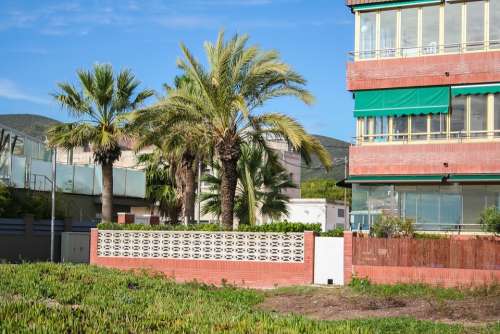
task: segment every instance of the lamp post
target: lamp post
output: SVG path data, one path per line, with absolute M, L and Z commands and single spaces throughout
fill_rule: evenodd
M 55 204 L 56 182 L 56 164 L 57 148 L 53 146 L 52 153 L 52 178 L 51 201 L 51 234 L 50 257 L 50 261 L 54 263 L 54 255 L 55 221 Z

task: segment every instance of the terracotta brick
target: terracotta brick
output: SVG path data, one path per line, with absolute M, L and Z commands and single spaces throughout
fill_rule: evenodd
M 350 146 L 349 157 L 350 161 L 349 170 L 349 175 L 391 175 L 448 174 L 475 173 L 479 174 L 496 173 L 500 172 L 500 142 L 489 142 L 485 143 L 447 143 L 425 144 L 379 145 Z M 448 163 L 448 167 L 444 167 L 444 163 Z
M 469 53 L 459 54 L 416 57 L 360 61 L 347 63 L 347 87 L 348 91 L 379 89 L 399 87 L 411 87 L 444 85 L 467 84 L 498 82 L 500 74 L 500 51 L 493 51 L 489 52 Z

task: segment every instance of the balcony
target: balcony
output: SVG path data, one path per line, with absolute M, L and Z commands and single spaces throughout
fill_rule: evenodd
M 351 91 L 400 87 L 414 87 L 447 85 L 485 83 L 497 82 L 500 75 L 500 51 L 489 51 L 487 52 L 475 52 L 439 55 L 432 55 L 416 57 L 384 58 L 351 62 L 347 64 L 347 89 Z

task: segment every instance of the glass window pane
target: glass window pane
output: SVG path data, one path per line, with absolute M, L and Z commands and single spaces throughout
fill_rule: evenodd
M 461 96 L 457 97 L 452 97 L 451 125 L 450 129 L 452 137 L 459 137 L 464 135 L 466 121 L 465 112 L 466 96 Z
M 441 230 L 451 230 L 456 229 L 457 225 L 461 224 L 461 216 L 462 212 L 461 203 L 461 194 L 455 194 L 441 193 L 440 200 L 440 218 Z
M 418 41 L 418 8 L 407 8 L 401 10 L 401 42 L 402 52 L 404 56 L 410 56 L 419 54 L 417 49 Z
M 388 128 L 388 117 L 375 117 L 374 120 L 375 124 L 374 125 L 374 134 L 377 135 L 381 135 L 379 136 L 375 136 L 375 140 L 378 141 L 385 141 L 387 140 Z
M 500 48 L 500 0 L 490 0 L 489 7 L 489 32 L 490 48 Z
M 478 224 L 478 220 L 482 211 L 486 208 L 487 199 L 485 186 L 475 186 L 477 185 L 465 186 L 465 184 L 462 188 L 463 206 L 463 224 Z M 470 229 L 475 226 L 466 226 L 463 228 Z
M 431 134 L 431 138 L 436 139 L 444 138 L 446 135 L 446 116 L 443 114 L 433 114 L 435 115 L 431 115 L 431 130 L 430 128 Z
M 397 11 L 393 10 L 383 11 L 380 14 L 380 41 L 381 57 L 395 57 L 396 37 L 396 23 L 397 25 L 396 15 Z
M 424 54 L 435 54 L 439 52 L 439 6 L 427 6 L 422 8 L 422 49 Z
M 416 116 L 412 116 L 411 125 L 412 123 L 412 140 L 423 140 L 427 139 L 427 116 L 425 115 L 418 115 Z
M 495 94 L 494 97 L 494 129 L 496 130 L 500 130 L 500 94 Z M 500 132 L 496 134 L 500 136 Z
M 352 187 L 352 210 L 355 211 L 364 211 L 368 210 L 368 197 L 369 187 L 363 186 L 357 184 L 353 184 Z
M 445 5 L 445 52 L 458 52 L 460 49 L 462 24 L 461 20 L 462 4 L 460 3 L 452 3 L 446 2 Z
M 466 30 L 467 38 L 467 50 L 482 50 L 484 43 L 484 1 L 472 1 L 466 3 L 467 23 L 467 32 Z
M 362 59 L 373 58 L 375 55 L 374 49 L 375 51 L 376 27 L 376 12 L 369 12 L 367 13 L 361 13 L 360 16 L 361 25 L 360 28 L 360 58 Z
M 407 137 L 408 131 L 408 117 L 406 116 L 402 116 L 398 117 L 394 117 L 393 120 L 393 140 L 398 141 L 403 140 L 407 140 L 408 136 Z
M 471 95 L 470 125 L 470 129 L 473 136 L 485 136 L 487 129 L 487 95 Z M 483 133 L 479 132 L 480 133 L 472 133 L 477 131 L 484 131 Z

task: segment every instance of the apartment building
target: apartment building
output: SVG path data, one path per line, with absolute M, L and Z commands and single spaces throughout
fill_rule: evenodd
M 354 50 L 347 65 L 347 89 L 353 93 L 356 124 L 356 142 L 349 152 L 349 180 L 353 197 L 351 223 L 354 229 L 368 229 L 379 215 L 389 213 L 414 219 L 417 229 L 447 231 L 477 231 L 479 214 L 488 206 L 500 206 L 500 0 L 453 1 L 449 0 L 346 0 L 355 18 Z

